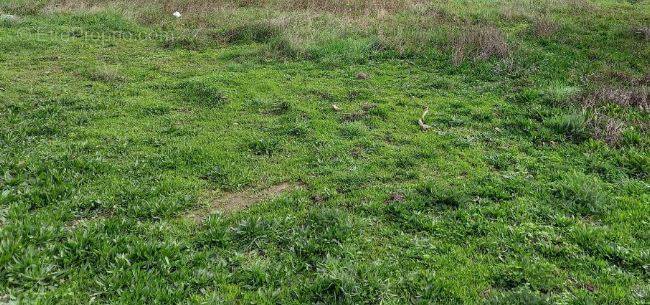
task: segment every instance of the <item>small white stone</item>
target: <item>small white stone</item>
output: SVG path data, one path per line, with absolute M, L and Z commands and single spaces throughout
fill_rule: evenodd
M 181 13 L 177 11 L 172 14 L 172 15 L 177 18 L 180 18 L 181 17 Z

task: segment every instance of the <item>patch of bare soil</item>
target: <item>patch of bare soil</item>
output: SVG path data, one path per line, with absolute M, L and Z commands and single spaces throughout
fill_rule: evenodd
M 112 216 L 114 214 L 111 212 L 104 212 L 99 214 L 90 216 L 88 217 L 83 217 L 77 218 L 66 223 L 65 228 L 70 231 L 74 230 L 79 227 L 92 222 L 106 219 Z
M 198 223 L 202 221 L 211 214 L 218 212 L 226 214 L 236 212 L 267 200 L 273 199 L 285 193 L 293 191 L 302 187 L 303 185 L 299 183 L 284 182 L 264 189 L 249 189 L 238 192 L 224 193 L 219 193 L 212 191 L 205 194 L 203 202 L 208 202 L 200 207 L 185 214 L 184 218 L 193 220 Z

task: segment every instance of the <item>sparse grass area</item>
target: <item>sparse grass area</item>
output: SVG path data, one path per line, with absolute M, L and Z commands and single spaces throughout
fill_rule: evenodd
M 346 1 L 111 1 L 11 0 L 0 3 L 0 22 L 0 303 L 60 304 L 646 304 L 650 298 L 650 152 L 648 93 L 650 60 L 646 28 L 650 25 L 649 1 Z M 428 131 L 422 132 L 417 122 L 424 106 L 429 106 Z M 228 197 L 240 204 L 223 215 L 212 209 L 227 205 Z M 177 9 L 184 15 L 178 20 L 170 15 Z

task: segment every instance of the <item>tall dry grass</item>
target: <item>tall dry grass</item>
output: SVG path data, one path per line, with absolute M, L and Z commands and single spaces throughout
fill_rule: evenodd
M 1 6 L 15 10 L 21 9 L 33 13 L 40 11 L 58 12 L 86 10 L 94 10 L 101 8 L 121 9 L 136 16 L 151 14 L 156 15 L 162 12 L 166 13 L 180 11 L 190 18 L 195 18 L 229 10 L 246 9 L 271 10 L 275 12 L 293 12 L 304 11 L 333 14 L 341 16 L 350 16 L 360 18 L 373 18 L 379 16 L 397 13 L 406 10 L 415 5 L 428 2 L 423 0 L 309 0 L 213 0 L 135 0 L 131 1 L 123 0 L 84 0 L 80 1 L 68 0 L 10 0 Z
M 507 0 L 483 1 L 442 0 L 438 1 L 416 0 L 6 0 L 0 4 L 0 10 L 26 14 L 111 11 L 143 24 L 167 29 L 172 28 L 198 29 L 205 33 L 204 38 L 213 40 L 218 43 L 229 43 L 248 40 L 272 43 L 271 47 L 285 54 L 309 55 L 310 51 L 330 41 L 361 38 L 371 41 L 375 49 L 388 50 L 404 56 L 421 55 L 444 52 L 458 65 L 467 60 L 497 59 L 509 57 L 517 47 L 511 42 L 519 23 L 528 23 L 532 33 L 538 37 L 552 37 L 560 26 L 548 16 L 555 14 L 578 14 L 582 12 L 593 12 L 595 5 L 585 0 Z M 177 10 L 183 15 L 178 21 L 170 15 Z

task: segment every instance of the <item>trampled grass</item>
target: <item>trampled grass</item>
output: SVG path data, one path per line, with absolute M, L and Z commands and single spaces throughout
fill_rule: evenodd
M 15 16 L 0 21 L 0 303 L 75 304 L 645 304 L 649 301 L 650 221 L 648 82 L 650 51 L 645 33 L 650 21 L 649 2 L 597 1 L 546 1 L 538 3 L 511 1 L 446 1 L 442 2 L 322 1 L 141 1 L 134 6 L 125 1 L 11 1 L 0 3 L 0 14 Z M 416 123 L 428 105 L 426 133 Z M 224 197 L 241 205 L 224 208 Z M 179 20 L 170 15 L 177 9 L 183 14 Z

